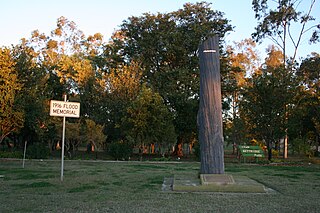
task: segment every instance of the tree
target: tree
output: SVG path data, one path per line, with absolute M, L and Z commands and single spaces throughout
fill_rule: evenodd
M 269 38 L 281 49 L 283 58 L 283 65 L 292 72 L 294 68 L 299 46 L 300 46 L 302 41 L 305 36 L 309 36 L 310 43 L 315 43 L 319 41 L 320 25 L 319 23 L 313 24 L 316 20 L 312 15 L 312 10 L 317 0 L 311 0 L 309 5 L 305 13 L 297 10 L 299 6 L 303 5 L 303 1 L 289 0 L 280 0 L 272 2 L 267 0 L 253 0 L 252 3 L 256 18 L 259 22 L 255 32 L 251 35 L 258 41 L 260 41 L 264 38 Z M 293 48 L 293 55 L 287 60 L 287 51 L 290 44 Z M 284 154 L 284 158 L 288 157 L 286 149 L 288 142 L 288 137 L 286 133 L 285 137 Z M 298 33 L 294 34 L 293 28 L 298 29 Z
M 287 63 L 286 57 L 289 44 L 292 45 L 294 50 L 292 55 L 288 62 L 291 66 L 295 62 L 299 47 L 304 37 L 309 35 L 309 39 L 310 43 L 315 43 L 319 41 L 320 25 L 319 23 L 313 23 L 317 20 L 312 15 L 312 10 L 316 3 L 316 0 L 311 0 L 309 5 L 305 13 L 301 12 L 297 10 L 299 6 L 303 6 L 303 2 L 294 0 L 280 0 L 274 1 L 262 0 L 253 0 L 252 4 L 255 14 L 256 19 L 260 21 L 255 29 L 256 31 L 252 35 L 258 42 L 265 38 L 271 39 L 283 52 L 283 62 Z M 299 29 L 297 34 L 295 35 L 293 30 L 294 28 Z
M 81 128 L 81 124 L 79 121 L 75 122 L 66 121 L 65 126 L 65 146 L 67 152 L 68 152 L 70 159 L 74 153 L 75 155 L 75 152 L 80 144 L 83 142 L 80 132 Z M 59 125 L 59 130 L 62 130 L 61 119 L 59 119 L 60 121 L 58 127 Z M 62 135 L 62 131 L 58 131 L 60 132 L 60 135 Z
M 173 119 L 162 98 L 159 94 L 154 92 L 144 84 L 143 84 L 140 92 L 136 99 L 133 101 L 132 105 L 128 107 L 127 111 L 128 115 L 123 119 L 123 125 L 124 129 L 127 133 L 127 135 L 134 139 L 136 145 L 144 146 L 145 145 L 149 145 L 155 143 L 162 145 L 174 144 L 176 140 L 176 136 L 173 124 Z
M 104 128 L 104 126 L 97 124 L 92 120 L 88 119 L 85 119 L 84 137 L 86 141 L 92 144 L 97 150 L 104 147 L 106 139 L 106 137 L 103 132 Z
M 104 101 L 102 106 L 105 114 L 105 130 L 108 136 L 108 142 L 117 142 L 125 137 L 124 132 L 120 129 L 122 121 L 127 114 L 127 109 L 136 98 L 140 91 L 140 87 L 142 72 L 139 64 L 133 62 L 129 65 L 124 65 L 126 66 L 110 69 L 110 73 L 104 73 L 100 82 L 101 88 L 103 88 L 103 95 Z
M 319 100 L 320 94 L 320 55 L 316 53 L 302 61 L 301 65 L 297 71 L 297 75 L 300 82 L 300 88 L 299 92 L 296 97 L 297 101 L 296 108 L 298 112 L 295 114 L 298 116 L 297 121 L 296 127 L 300 127 L 299 132 L 305 134 L 297 136 L 304 137 L 308 132 L 312 132 L 316 135 L 315 141 L 318 147 L 320 144 L 320 124 L 320 98 Z
M 48 94 L 46 88 L 48 87 L 47 82 L 48 75 L 42 67 L 38 63 L 37 59 L 38 53 L 33 50 L 33 48 L 28 47 L 26 43 L 22 43 L 13 47 L 13 54 L 15 62 L 15 68 L 17 72 L 19 78 L 23 84 L 23 86 L 19 92 L 17 102 L 22 106 L 25 113 L 24 125 L 20 133 L 20 144 L 23 144 L 24 141 L 28 141 L 29 144 L 36 142 L 41 141 L 40 135 L 44 134 L 46 122 L 48 116 L 46 113 L 46 108 L 47 98 Z
M 121 129 L 122 121 L 128 114 L 128 109 L 137 98 L 141 91 L 141 85 L 145 83 L 147 87 L 161 97 L 172 122 L 175 126 L 173 131 L 171 123 L 167 129 L 169 141 L 174 132 L 179 133 L 179 142 L 188 142 L 195 137 L 196 130 L 196 117 L 198 108 L 199 90 L 199 69 L 197 53 L 199 41 L 217 32 L 223 36 L 232 29 L 227 19 L 223 18 L 223 13 L 211 9 L 208 3 L 203 2 L 194 4 L 185 4 L 183 9 L 169 13 L 145 14 L 139 17 L 131 17 L 124 21 L 119 30 L 114 34 L 110 43 L 103 44 L 101 34 L 85 37 L 82 31 L 78 29 L 76 24 L 64 17 L 58 18 L 56 27 L 49 36 L 36 30 L 35 29 L 28 40 L 22 39 L 20 44 L 14 48 L 14 56 L 19 78 L 24 80 L 24 86 L 21 91 L 22 96 L 18 100 L 27 112 L 22 135 L 29 137 L 32 133 L 32 139 L 41 141 L 42 136 L 49 135 L 45 132 L 50 129 L 50 134 L 54 134 L 55 129 L 48 117 L 47 108 L 48 100 L 54 99 L 59 100 L 65 92 L 72 101 L 80 101 L 82 106 L 81 115 L 105 127 L 104 131 L 108 133 L 108 141 L 118 141 L 126 137 Z
M 81 119 L 75 121 L 71 119 L 66 121 L 65 128 L 65 147 L 68 152 L 70 158 L 78 149 L 79 145 L 84 143 L 88 144 L 89 143 L 97 150 L 104 147 L 106 137 L 103 132 L 104 128 L 102 125 L 96 124 L 93 120 L 89 119 Z M 46 133 L 50 135 L 43 135 L 50 140 L 54 138 L 54 141 L 47 141 L 52 145 L 62 140 L 62 123 L 61 118 L 57 117 L 52 117 L 48 126 Z M 52 138 L 48 138 L 49 136 Z M 52 135 L 49 134 L 52 133 Z
M 141 66 L 143 71 L 143 81 L 149 84 L 155 92 L 158 92 L 164 100 L 168 108 L 174 115 L 175 128 L 178 135 L 179 143 L 184 142 L 189 142 L 197 131 L 196 120 L 198 108 L 199 90 L 199 75 L 198 48 L 199 42 L 216 33 L 219 32 L 221 39 L 232 28 L 227 19 L 223 18 L 222 12 L 212 10 L 209 3 L 203 2 L 194 4 L 188 3 L 183 6 L 183 9 L 169 13 L 161 14 L 163 13 L 152 14 L 146 13 L 139 17 L 132 17 L 124 21 L 114 40 L 114 58 L 117 60 L 122 57 L 123 62 L 137 61 Z M 112 49 L 108 47 L 108 52 Z
M 233 145 L 238 144 L 244 141 L 243 121 L 241 119 L 239 113 L 239 106 L 242 98 L 242 94 L 244 89 L 247 85 L 249 83 L 249 79 L 254 75 L 259 74 L 260 70 L 260 60 L 258 51 L 256 49 L 256 43 L 251 39 L 246 39 L 239 42 L 234 42 L 234 46 L 227 46 L 226 55 L 227 56 L 223 56 L 222 65 L 226 64 L 221 74 L 222 76 L 222 90 L 223 98 L 227 103 L 223 105 L 225 106 L 226 104 L 231 107 L 225 107 L 224 112 L 225 110 L 224 121 L 226 124 L 226 130 L 225 132 L 226 138 L 230 135 Z
M 244 120 L 249 131 L 254 138 L 264 141 L 266 143 L 268 150 L 268 159 L 272 160 L 272 150 L 276 142 L 281 138 L 285 136 L 285 131 L 287 124 L 286 120 L 287 112 L 287 106 L 292 104 L 292 97 L 294 93 L 295 87 L 292 81 L 292 74 L 285 72 L 284 66 L 279 66 L 277 67 L 267 67 L 262 70 L 262 74 L 253 76 L 251 82 L 245 90 L 241 104 L 241 108 L 240 113 Z
M 264 65 L 270 67 L 278 67 L 284 65 L 285 61 L 284 63 L 283 53 L 280 49 L 273 45 L 272 45 L 267 48 L 268 55 L 265 61 Z
M 31 38 L 24 42 L 26 46 L 35 50 L 37 54 L 37 59 L 51 80 L 59 79 L 60 84 L 62 87 L 62 92 L 74 96 L 78 94 L 80 89 L 92 78 L 95 77 L 95 70 L 89 58 L 92 58 L 99 53 L 99 46 L 102 42 L 102 38 L 101 34 L 96 34 L 87 38 L 85 36 L 82 31 L 78 29 L 75 23 L 62 16 L 57 21 L 57 27 L 52 31 L 50 37 L 36 30 L 32 32 Z M 59 94 L 60 98 L 63 94 Z
M 300 85 L 296 90 L 294 98 L 294 103 L 288 121 L 288 134 L 291 140 L 292 149 L 293 153 L 295 151 L 301 152 L 299 151 L 310 151 L 312 146 L 319 146 L 319 129 L 318 123 L 320 119 L 319 114 L 319 102 L 318 98 L 311 94 L 310 94 L 308 90 L 305 90 L 304 86 Z M 311 138 L 310 136 L 314 136 Z M 303 148 L 303 150 L 300 149 Z
M 102 42 L 102 35 L 98 33 L 92 36 L 86 38 L 83 33 L 79 30 L 74 22 L 70 21 L 64 17 L 60 17 L 57 21 L 57 27 L 48 36 L 36 30 L 32 32 L 30 40 L 23 39 L 19 45 L 15 46 L 13 50 L 16 63 L 16 68 L 18 72 L 19 78 L 23 80 L 23 87 L 20 92 L 19 103 L 23 106 L 26 113 L 24 127 L 21 132 L 20 136 L 26 140 L 37 142 L 48 141 L 51 148 L 54 141 L 52 138 L 56 131 L 55 125 L 50 121 L 48 114 L 48 101 L 54 99 L 59 101 L 64 93 L 68 94 L 71 100 L 76 101 L 80 101 L 83 106 L 82 116 L 89 117 L 100 118 L 101 109 L 98 97 L 104 89 L 100 88 L 99 80 L 101 80 L 101 76 L 100 69 L 94 64 L 99 63 L 95 56 L 99 53 Z M 76 146 L 79 140 L 74 140 Z M 96 109 L 100 109 L 95 113 Z
M 312 94 L 319 97 L 320 93 L 320 55 L 315 53 L 313 55 L 306 59 L 302 61 L 302 62 L 299 69 L 297 70 L 297 74 L 300 78 L 301 82 L 305 87 L 307 91 L 308 91 Z
M 23 127 L 24 117 L 24 113 L 20 106 L 17 105 L 17 99 L 18 93 L 21 89 L 23 85 L 19 81 L 17 72 L 15 68 L 15 64 L 14 59 L 9 49 L 5 48 L 0 50 L 0 93 L 1 91 L 0 100 L 0 143 L 2 143 L 4 138 L 10 134 L 18 131 Z

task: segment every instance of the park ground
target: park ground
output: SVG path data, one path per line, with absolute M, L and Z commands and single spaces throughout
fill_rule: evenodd
M 226 163 L 226 173 L 236 175 L 243 175 L 255 180 L 274 190 L 272 193 L 222 193 L 206 192 L 180 193 L 163 190 L 163 183 L 165 179 L 178 175 L 193 175 L 198 173 L 200 164 L 196 162 L 153 162 L 105 161 L 93 160 L 89 161 L 73 160 L 65 160 L 64 180 L 60 181 L 60 160 L 26 160 L 24 169 L 21 160 L 0 159 L 0 185 L 1 189 L 0 196 L 0 212 L 130 212 L 269 212 L 320 212 L 319 196 L 320 192 L 320 165 L 306 161 L 291 163 L 269 164 L 260 164 Z

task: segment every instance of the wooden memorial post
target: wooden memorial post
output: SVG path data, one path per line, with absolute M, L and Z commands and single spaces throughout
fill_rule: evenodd
M 199 136 L 201 159 L 201 163 L 200 174 L 224 174 L 224 148 L 222 116 L 221 89 L 220 71 L 219 50 L 219 36 L 215 36 L 209 38 L 202 43 L 199 47 L 200 73 L 200 101 L 198 115 L 198 120 Z

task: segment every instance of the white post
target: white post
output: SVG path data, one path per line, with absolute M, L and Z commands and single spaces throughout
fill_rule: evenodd
M 27 141 L 25 141 L 24 152 L 23 161 L 22 168 L 25 168 L 25 161 L 26 151 L 27 145 Z
M 288 127 L 286 127 L 285 131 L 284 146 L 283 154 L 283 158 L 286 159 L 288 158 Z M 286 105 L 285 108 L 286 112 L 285 115 L 285 119 L 287 125 L 288 122 L 288 105 Z
M 284 146 L 283 150 L 284 148 L 283 153 L 283 158 L 286 159 L 288 158 L 288 136 L 286 132 L 284 142 Z M 287 132 L 287 128 L 286 131 Z
M 64 165 L 64 152 L 65 136 L 65 122 L 66 118 L 64 115 L 63 119 L 63 123 L 62 138 L 62 146 L 61 161 L 61 181 L 63 181 L 63 177 Z M 64 95 L 64 102 L 68 101 L 67 100 L 67 95 Z

